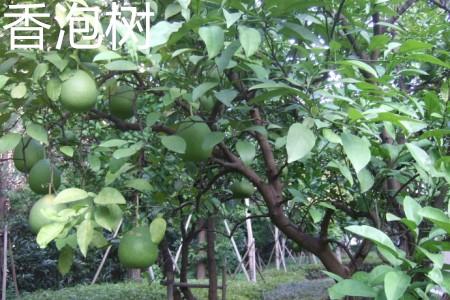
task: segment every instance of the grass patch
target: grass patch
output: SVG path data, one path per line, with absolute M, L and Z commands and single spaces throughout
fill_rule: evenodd
M 111 299 L 158 300 L 166 298 L 166 288 L 158 283 L 142 283 L 126 282 L 128 283 L 86 285 L 80 285 L 55 291 L 49 290 L 38 291 L 31 293 L 26 293 L 22 295 L 21 299 L 30 300 L 51 300 L 55 299 L 80 300 L 109 300 Z M 297 283 L 305 279 L 304 272 L 300 267 L 294 266 L 290 266 L 288 272 L 280 271 L 273 269 L 266 269 L 263 273 L 263 277 L 258 276 L 258 283 L 248 283 L 241 273 L 235 278 L 228 278 L 227 292 L 228 299 L 239 300 L 248 300 L 263 299 L 265 293 L 275 289 L 282 284 Z M 207 299 L 208 289 L 192 289 L 195 296 L 199 299 Z M 191 283 L 207 283 L 207 281 L 202 281 L 192 280 Z M 219 278 L 219 285 L 221 284 Z

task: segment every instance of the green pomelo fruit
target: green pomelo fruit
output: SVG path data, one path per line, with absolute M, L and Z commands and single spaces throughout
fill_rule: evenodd
M 43 159 L 36 163 L 31 170 L 29 175 L 28 182 L 30 187 L 32 191 L 38 194 L 47 194 L 49 191 L 49 186 L 52 182 L 52 190 L 56 190 L 59 188 L 61 181 L 61 176 L 60 172 L 56 167 L 52 166 L 48 159 Z
M 204 97 L 200 99 L 200 107 L 203 111 L 210 112 L 212 111 L 215 105 L 215 100 L 211 97 Z
M 52 212 L 56 213 L 67 207 L 63 204 L 55 204 L 54 199 L 55 201 L 55 195 L 46 195 L 38 200 L 32 207 L 30 211 L 29 218 L 29 225 L 33 233 L 37 234 L 42 227 L 49 224 L 53 222 L 45 215 Z M 45 214 L 42 212 L 44 211 L 48 212 Z
M 29 137 L 24 137 L 26 138 L 22 138 L 18 145 L 15 147 L 13 155 L 14 164 L 17 169 L 22 172 L 29 172 L 34 165 L 40 160 L 44 158 L 44 149 L 42 145 L 37 141 Z
M 121 119 L 126 119 L 131 118 L 134 114 L 133 106 L 133 102 L 136 96 L 133 88 L 126 86 L 120 86 L 114 94 L 110 96 L 109 107 L 110 111 L 112 115 Z
M 177 134 L 185 140 L 186 144 L 186 150 L 184 154 L 183 153 L 183 158 L 188 161 L 196 161 L 194 162 L 205 160 L 210 157 L 212 152 L 212 148 L 207 149 L 203 148 L 203 143 L 207 135 L 211 133 L 210 129 L 206 123 L 202 122 L 200 118 L 189 118 L 180 125 L 178 129 Z
M 254 194 L 255 189 L 253 185 L 249 182 L 246 180 L 241 180 L 243 181 L 233 183 L 230 188 L 233 194 L 233 197 L 238 199 L 247 198 Z
M 76 113 L 81 112 L 85 112 L 91 109 L 95 104 L 97 100 L 98 93 L 96 83 L 89 74 L 80 70 L 75 72 L 73 76 L 62 84 L 61 94 L 60 99 L 62 104 L 68 111 Z
M 146 268 L 150 266 L 155 263 L 158 256 L 158 249 L 156 245 L 152 242 L 150 232 L 148 226 L 140 226 L 134 228 L 130 231 L 125 234 L 120 241 L 118 252 L 119 258 L 121 264 L 128 268 Z

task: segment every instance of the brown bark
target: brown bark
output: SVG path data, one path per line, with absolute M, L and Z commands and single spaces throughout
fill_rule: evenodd
M 174 272 L 174 268 L 172 260 L 166 239 L 165 239 L 161 242 L 160 247 L 162 255 L 162 266 L 163 272 L 166 278 L 167 288 L 167 299 L 170 300 L 179 300 L 182 298 L 181 297 L 177 289 L 175 289 L 174 284 L 175 277 Z
M 192 239 L 191 237 L 185 237 L 183 240 L 182 244 L 181 253 L 181 261 L 180 278 L 180 282 L 182 283 L 186 283 L 188 282 L 188 278 L 189 256 L 189 246 Z M 188 287 L 180 287 L 180 289 L 186 299 L 190 300 L 194 300 L 195 298 L 191 291 Z
M 207 254 L 209 283 L 208 300 L 218 300 L 218 285 L 217 270 L 215 254 L 215 242 L 216 238 L 215 227 L 215 218 L 212 216 L 210 216 L 207 221 Z
M 205 231 L 204 229 L 199 232 L 198 237 L 198 246 L 200 249 L 198 252 L 199 256 L 204 256 L 205 254 L 204 247 L 206 243 L 206 229 Z M 197 263 L 196 272 L 196 278 L 200 280 L 205 279 L 206 277 L 206 265 L 203 259 Z

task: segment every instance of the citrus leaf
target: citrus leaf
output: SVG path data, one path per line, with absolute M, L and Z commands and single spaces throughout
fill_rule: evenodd
M 125 198 L 122 195 L 117 189 L 109 187 L 104 187 L 98 194 L 94 199 L 95 203 L 100 205 L 119 204 L 126 204 Z
M 290 128 L 288 132 L 287 139 L 286 147 L 288 156 L 288 163 L 291 163 L 300 159 L 301 159 L 311 152 L 315 144 L 316 138 L 313 132 L 308 128 L 304 125 L 300 123 L 294 123 Z
M 58 194 L 55 199 L 55 203 L 68 203 L 77 201 L 82 200 L 88 197 L 89 196 L 87 192 L 81 189 L 75 188 L 69 188 L 64 190 L 59 193 Z

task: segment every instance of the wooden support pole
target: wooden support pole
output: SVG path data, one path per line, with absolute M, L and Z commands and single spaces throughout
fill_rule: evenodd
M 222 276 L 222 300 L 226 300 L 227 284 L 227 265 L 226 258 L 225 258 L 223 263 Z

